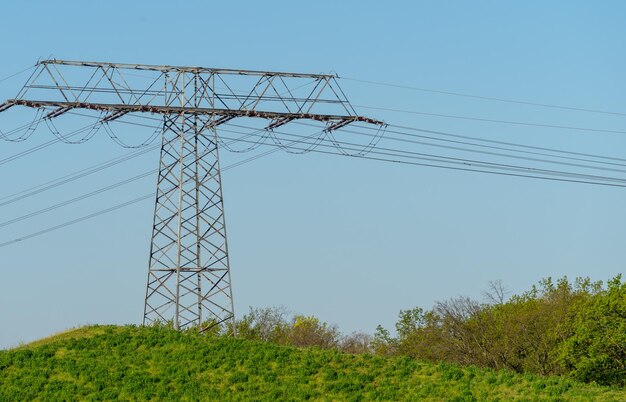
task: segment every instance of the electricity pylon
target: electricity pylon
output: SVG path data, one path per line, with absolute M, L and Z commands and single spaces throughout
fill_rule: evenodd
M 383 122 L 357 115 L 339 86 L 335 75 L 167 66 L 52 60 L 37 62 L 35 71 L 15 99 L 11 99 L 0 105 L 0 113 L 16 106 L 35 108 L 44 110 L 43 120 L 57 119 L 66 114 L 75 114 L 78 109 L 100 112 L 94 127 L 98 127 L 139 114 L 159 115 L 162 120 L 161 147 L 143 319 L 144 324 L 171 321 L 176 329 L 196 326 L 201 330 L 234 320 L 234 309 L 220 170 L 218 126 L 238 117 L 268 120 L 264 130 L 272 130 L 295 120 L 311 120 L 325 124 L 323 130 L 329 133 L 355 121 L 382 126 Z

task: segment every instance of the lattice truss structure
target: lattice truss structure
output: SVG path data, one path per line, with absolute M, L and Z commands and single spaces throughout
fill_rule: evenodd
M 150 114 L 156 116 L 162 124 L 159 169 L 149 261 L 143 323 L 172 322 L 175 328 L 197 327 L 203 330 L 215 325 L 231 322 L 234 318 L 233 298 L 220 171 L 218 126 L 235 119 L 252 119 L 263 122 L 260 128 L 268 132 L 296 120 L 308 120 L 321 124 L 323 133 L 330 133 L 353 122 L 382 126 L 383 122 L 357 115 L 333 75 L 186 67 L 47 60 L 38 63 L 32 75 L 17 96 L 0 105 L 0 112 L 19 107 L 37 108 L 42 119 L 49 123 L 67 114 L 96 113 L 97 124 L 104 125 L 133 116 Z

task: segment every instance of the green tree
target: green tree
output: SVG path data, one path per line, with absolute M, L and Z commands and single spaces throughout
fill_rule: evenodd
M 559 357 L 562 364 L 578 380 L 588 382 L 594 382 L 605 385 L 626 386 L 626 284 L 621 282 L 621 274 L 608 282 L 608 288 L 592 297 L 581 301 L 574 317 L 564 326 L 564 330 L 570 333 L 561 346 Z

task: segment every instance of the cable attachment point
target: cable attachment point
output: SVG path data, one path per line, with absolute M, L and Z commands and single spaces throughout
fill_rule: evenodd
M 73 106 L 64 106 L 66 107 L 61 107 L 51 112 L 44 117 L 44 119 L 51 119 L 59 116 L 73 109 Z
M 329 132 L 336 130 L 345 126 L 357 120 L 355 119 L 346 119 L 339 121 L 326 127 L 324 131 Z
M 15 101 L 13 100 L 8 100 L 1 105 L 0 106 L 0 112 L 2 112 L 6 110 L 15 105 Z
M 117 111 L 106 116 L 101 120 L 101 123 L 104 123 L 112 121 L 117 119 L 129 113 L 129 111 L 125 110 L 119 110 L 121 111 Z
M 204 127 L 209 129 L 212 128 L 217 127 L 217 126 L 225 123 L 235 118 L 235 116 L 223 116 L 219 118 L 210 122 Z
M 288 116 L 290 117 L 285 117 L 273 120 L 271 124 L 266 127 L 265 130 L 272 130 L 279 127 L 284 125 L 294 120 L 294 117 Z

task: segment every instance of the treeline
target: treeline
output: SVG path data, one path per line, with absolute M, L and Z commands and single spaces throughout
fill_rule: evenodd
M 494 286 L 488 295 L 492 302 L 483 303 L 463 297 L 437 303 L 433 309 L 428 311 L 417 308 L 400 312 L 395 337 L 379 325 L 371 345 L 375 353 L 391 355 L 406 355 L 420 359 L 477 365 L 497 369 L 506 368 L 514 371 L 541 374 L 569 375 L 580 381 L 624 387 L 626 383 L 626 286 L 618 275 L 604 287 L 601 282 L 592 282 L 588 279 L 578 279 L 571 284 L 566 277 L 555 282 L 545 279 L 529 291 L 506 300 L 500 286 Z
M 430 310 L 416 308 L 400 311 L 394 334 L 379 325 L 373 337 L 363 333 L 342 334 L 336 327 L 309 316 L 289 316 L 285 309 L 277 308 L 253 309 L 236 322 L 237 336 L 247 339 L 267 341 L 279 344 L 337 349 L 351 353 L 372 353 L 382 355 L 402 355 L 424 360 L 454 363 L 548 375 L 567 375 L 581 381 L 622 387 L 626 386 L 626 285 L 619 275 L 605 284 L 580 278 L 571 283 L 566 277 L 555 282 L 545 279 L 525 293 L 507 298 L 501 284 L 493 283 L 485 294 L 487 302 L 461 297 L 439 302 Z M 222 333 L 231 331 L 223 328 Z

